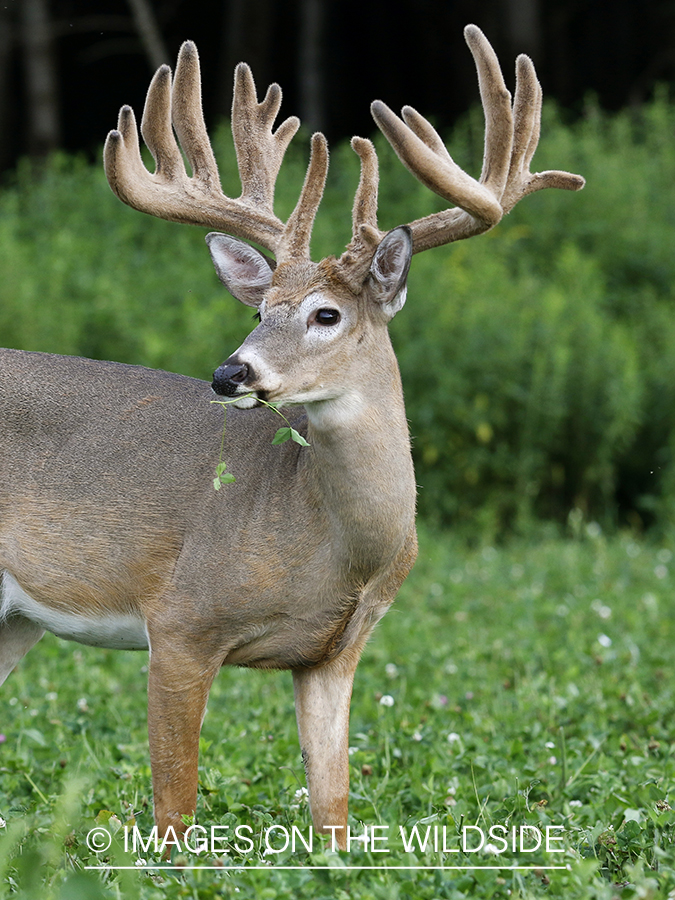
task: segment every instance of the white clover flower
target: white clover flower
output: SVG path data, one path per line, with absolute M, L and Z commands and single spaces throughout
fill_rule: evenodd
M 6 826 L 6 821 L 4 818 L 0 817 L 0 828 L 5 828 Z
M 357 842 L 362 842 L 364 846 L 364 850 L 368 848 L 368 843 L 370 839 L 366 829 L 364 833 L 359 835 L 353 836 L 350 835 L 350 843 Z
M 499 849 L 495 844 L 487 843 L 483 849 L 486 854 L 499 855 L 501 851 Z
M 422 735 L 419 731 L 415 731 L 412 736 L 412 739 L 417 742 L 421 742 L 423 738 L 422 739 Z
M 461 741 L 461 739 L 460 735 L 454 732 L 452 732 L 448 734 L 447 739 L 450 744 Z
M 395 703 L 394 699 L 391 695 L 385 694 L 380 699 L 379 704 L 388 707 L 392 707 Z
M 135 861 L 135 866 L 141 868 L 139 867 L 143 867 L 147 865 L 147 861 L 145 859 L 139 858 Z
M 388 677 L 394 679 L 398 674 L 398 667 L 393 663 L 388 663 L 385 667 L 385 672 Z
M 555 743 L 551 741 L 549 741 L 545 743 L 545 747 L 548 749 L 554 749 L 555 747 Z
M 80 698 L 77 702 L 77 708 L 82 712 L 87 712 L 89 710 L 86 698 Z
M 608 649 L 612 644 L 612 639 L 608 636 L 604 634 L 600 634 L 597 639 L 598 643 L 603 647 Z
M 612 611 L 610 607 L 605 604 L 599 599 L 595 599 L 591 604 L 591 608 L 598 614 L 600 618 L 607 619 L 611 617 Z
M 350 746 L 348 749 L 348 755 L 351 756 L 359 752 L 359 748 L 358 747 Z
M 45 697 L 46 700 L 51 701 L 55 701 L 59 698 L 57 692 L 53 692 L 48 692 Z
M 307 801 L 309 794 L 307 787 L 301 787 L 295 791 L 294 797 L 294 801 L 298 804 Z
M 580 807 L 583 805 L 581 800 L 570 800 L 569 802 L 569 806 L 572 807 Z

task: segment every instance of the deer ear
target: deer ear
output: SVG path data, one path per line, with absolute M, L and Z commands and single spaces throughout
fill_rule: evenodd
M 206 235 L 206 240 L 218 277 L 234 297 L 248 306 L 258 307 L 262 301 L 265 292 L 271 284 L 274 266 L 274 262 L 247 244 L 226 234 L 212 232 Z
M 406 282 L 412 255 L 412 234 L 409 227 L 401 226 L 387 233 L 380 243 L 371 263 L 368 280 L 373 298 L 380 306 L 389 320 L 403 307 L 406 297 L 407 286 Z

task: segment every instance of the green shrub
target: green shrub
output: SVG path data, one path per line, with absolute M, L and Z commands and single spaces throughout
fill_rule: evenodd
M 422 486 L 420 497 L 422 511 L 441 520 L 479 521 L 490 531 L 525 522 L 534 514 L 562 517 L 574 505 L 593 512 L 611 505 L 616 488 L 616 458 L 633 440 L 640 415 L 641 386 L 634 346 L 620 323 L 605 322 L 601 312 L 602 282 L 590 260 L 582 258 L 574 244 L 563 247 L 546 278 L 533 272 L 516 277 L 509 274 L 509 254 L 527 241 L 513 230 L 504 243 L 496 234 L 472 251 L 470 264 L 462 247 L 442 261 L 424 260 L 422 265 L 432 267 L 437 291 L 424 297 L 424 312 L 402 327 L 397 342 L 408 395 L 408 406 Z
M 534 161 L 537 169 L 564 167 L 587 177 L 586 189 L 576 196 L 548 190 L 527 198 L 493 233 L 414 262 L 410 296 L 420 312 L 412 322 L 395 321 L 394 331 L 403 369 L 422 491 L 421 510 L 447 521 L 474 521 L 491 530 L 512 522 L 524 523 L 532 513 L 563 519 L 571 507 L 579 507 L 590 516 L 639 526 L 669 521 L 675 490 L 673 425 L 675 421 L 675 217 L 672 200 L 675 177 L 675 107 L 662 95 L 640 112 L 607 116 L 590 104 L 582 121 L 566 127 L 553 107 L 545 108 L 542 143 Z M 452 135 L 452 147 L 460 147 L 460 162 L 478 171 L 483 121 L 476 112 Z
M 198 229 L 182 229 L 124 207 L 112 194 L 99 167 L 92 167 L 79 160 L 58 156 L 37 176 L 27 164 L 19 169 L 15 186 L 0 193 L 0 277 L 3 286 L 0 307 L 0 341 L 3 346 L 120 360 L 207 377 L 244 337 L 252 314 L 229 298 L 215 276 Z

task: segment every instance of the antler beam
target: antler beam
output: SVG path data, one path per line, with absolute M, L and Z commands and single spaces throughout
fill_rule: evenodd
M 516 89 L 513 106 L 495 53 L 480 29 L 473 25 L 465 27 L 465 38 L 475 60 L 486 124 L 484 160 L 480 179 L 476 180 L 464 172 L 452 159 L 438 134 L 428 121 L 410 106 L 403 107 L 401 119 L 383 101 L 375 100 L 371 106 L 373 118 L 403 163 L 415 177 L 435 193 L 455 204 L 455 208 L 430 215 L 409 223 L 413 237 L 413 252 L 418 252 L 485 232 L 493 227 L 527 194 L 549 187 L 571 190 L 580 190 L 585 182 L 582 177 L 561 170 L 532 174 L 529 167 L 539 139 L 541 114 L 542 92 L 531 60 L 525 55 L 518 56 Z M 371 209 L 366 222 L 356 212 L 365 205 L 362 199 L 355 204 L 353 241 L 343 258 L 346 264 L 354 264 L 356 256 L 380 240 L 384 233 L 377 230 L 376 216 Z M 370 167 L 367 185 L 359 188 L 361 194 L 377 195 L 377 172 Z M 353 143 L 364 164 L 364 150 Z

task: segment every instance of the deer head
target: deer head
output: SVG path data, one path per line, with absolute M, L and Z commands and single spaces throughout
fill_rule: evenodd
M 531 60 L 519 56 L 513 105 L 492 47 L 477 26 L 468 25 L 464 34 L 476 64 L 486 123 L 485 156 L 479 181 L 461 171 L 428 121 L 411 107 L 404 107 L 401 120 L 380 100 L 371 105 L 372 116 L 406 167 L 431 190 L 457 206 L 382 233 L 377 226 L 378 164 L 372 142 L 355 136 L 351 145 L 361 159 L 361 175 L 353 207 L 351 242 L 341 256 L 312 263 L 309 251 L 312 226 L 323 192 L 328 166 L 327 142 L 321 134 L 312 135 L 310 160 L 299 200 L 287 223 L 278 219 L 273 210 L 275 184 L 286 148 L 300 125 L 297 117 L 288 118 L 273 130 L 282 99 L 279 85 L 272 85 L 259 103 L 250 69 L 243 63 L 236 68 L 231 126 L 243 188 L 239 199 L 225 197 L 202 115 L 198 54 L 192 42 L 182 45 L 173 84 L 169 68 L 163 65 L 154 77 L 147 96 L 141 131 L 157 165 L 153 175 L 141 162 L 134 114 L 128 106 L 121 109 L 117 130 L 109 134 L 105 150 L 105 169 L 113 191 L 127 204 L 161 218 L 213 227 L 228 233 L 209 233 L 207 241 L 218 276 L 235 298 L 259 310 L 260 325 L 214 374 L 213 389 L 222 396 L 242 397 L 239 406 L 256 406 L 257 397 L 277 403 L 306 405 L 310 420 L 318 402 L 356 403 L 355 367 L 382 343 L 381 331 L 405 302 L 407 273 L 413 253 L 488 231 L 523 197 L 546 186 L 578 191 L 584 184 L 582 177 L 555 170 L 532 175 L 529 165 L 538 143 L 542 94 Z M 194 174 L 188 176 L 172 130 L 172 124 Z M 274 255 L 273 260 L 237 238 L 256 243 Z

